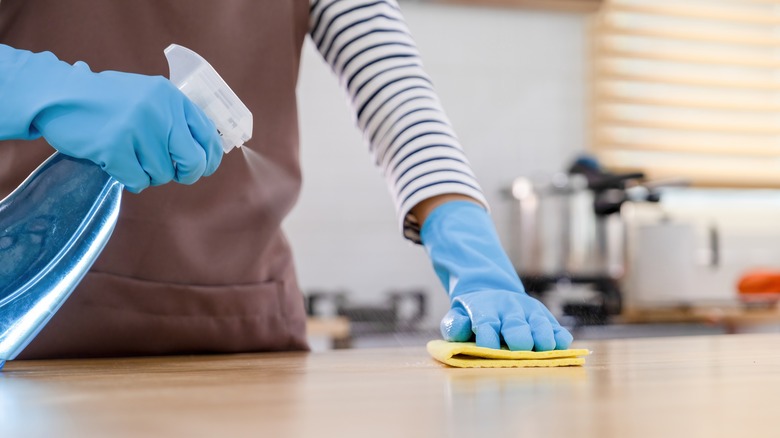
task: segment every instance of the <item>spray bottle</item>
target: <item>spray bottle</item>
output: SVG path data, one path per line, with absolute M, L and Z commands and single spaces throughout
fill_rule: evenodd
M 111 236 L 119 214 L 123 185 L 92 162 L 55 153 L 32 173 L 18 188 L 0 202 L 0 370 L 6 361 L 14 359 L 34 338 L 62 305 L 90 268 Z M 182 46 L 171 45 L 165 51 L 170 70 L 170 80 L 214 122 L 221 136 L 225 153 L 242 145 L 252 137 L 252 114 L 208 62 L 196 53 Z

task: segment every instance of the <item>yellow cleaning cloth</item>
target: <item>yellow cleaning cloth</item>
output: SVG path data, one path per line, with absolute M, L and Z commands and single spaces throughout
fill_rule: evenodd
M 590 350 L 582 349 L 555 350 L 542 352 L 528 351 L 512 351 L 505 349 L 498 350 L 476 346 L 473 342 L 466 343 L 460 342 L 449 342 L 441 340 L 433 340 L 427 343 L 427 350 L 433 358 L 443 363 L 454 367 L 467 368 L 496 368 L 582 366 L 586 360 L 582 357 L 590 354 Z

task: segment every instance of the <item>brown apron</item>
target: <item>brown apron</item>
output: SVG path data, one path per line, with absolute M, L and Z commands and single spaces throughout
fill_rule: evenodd
M 302 44 L 307 30 L 308 0 L 1 0 L 0 5 L 0 43 L 32 51 L 51 51 L 66 62 L 86 61 L 94 71 L 113 70 L 167 76 L 167 64 L 162 51 L 172 42 L 191 48 L 208 60 L 254 113 L 254 138 L 247 144 L 255 153 L 245 158 L 239 150 L 228 154 L 215 174 L 190 186 L 175 184 L 149 188 L 137 196 L 125 191 L 117 227 L 105 250 L 76 291 L 19 358 L 49 358 L 240 352 L 306 349 L 304 303 L 296 281 L 291 252 L 279 226 L 298 196 L 300 185 L 296 97 L 295 92 Z M 54 150 L 44 142 L 0 142 L 0 197 L 8 194 Z

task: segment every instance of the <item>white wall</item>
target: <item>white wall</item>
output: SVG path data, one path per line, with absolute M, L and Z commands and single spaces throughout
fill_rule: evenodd
M 500 193 L 517 176 L 560 170 L 584 143 L 585 15 L 510 9 L 487 9 L 402 3 L 403 10 L 445 107 L 488 197 L 501 235 L 508 235 L 507 206 Z M 447 308 L 447 299 L 432 271 L 423 249 L 406 242 L 400 235 L 393 208 L 382 178 L 371 163 L 360 134 L 355 126 L 344 93 L 313 47 L 307 43 L 299 86 L 304 184 L 301 200 L 285 224 L 294 248 L 300 281 L 304 290 L 346 288 L 357 301 L 378 302 L 384 292 L 394 288 L 423 287 L 430 292 L 436 316 L 427 321 L 434 326 Z

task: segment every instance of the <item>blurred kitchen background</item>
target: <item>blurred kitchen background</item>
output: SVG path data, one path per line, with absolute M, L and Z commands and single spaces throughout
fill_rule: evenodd
M 579 339 L 634 336 L 657 336 L 780 330 L 780 312 L 775 305 L 780 291 L 780 72 L 780 0 L 400 0 L 400 4 L 421 51 L 424 62 L 486 194 L 501 238 L 528 289 L 541 297 Z M 306 45 L 299 87 L 304 184 L 301 200 L 286 224 L 311 315 L 310 336 L 313 348 L 419 345 L 438 336 L 438 321 L 448 309 L 448 300 L 423 250 L 402 238 L 384 181 L 370 159 L 339 84 L 310 42 Z

